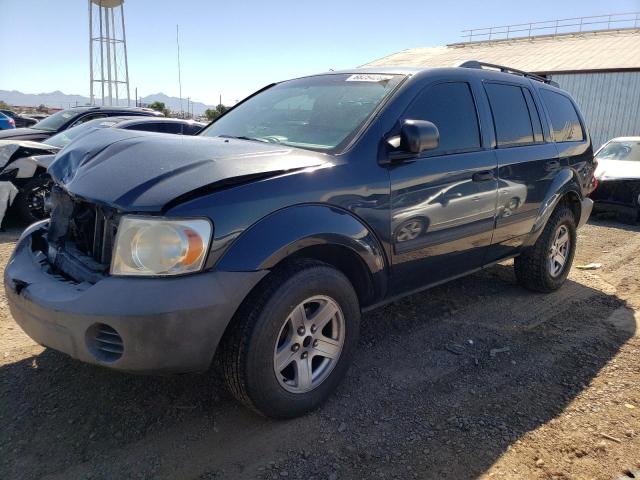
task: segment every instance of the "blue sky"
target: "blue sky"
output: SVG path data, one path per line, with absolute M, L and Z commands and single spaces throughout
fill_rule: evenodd
M 276 0 L 271 2 L 252 0 L 225 2 L 206 0 L 126 0 L 125 7 L 131 88 L 137 87 L 140 96 L 161 92 L 178 96 L 175 25 L 180 24 L 183 96 L 208 103 L 217 103 L 220 93 L 224 103 L 232 103 L 270 82 L 327 70 L 353 67 L 394 52 L 413 47 L 432 46 L 459 41 L 461 29 L 581 16 L 640 11 L 640 0 L 537 0 L 531 1 L 495 0 L 461 0 L 442 2 L 422 0 L 383 1 L 369 0 L 325 0 L 313 2 L 302 0 Z M 59 90 L 65 93 L 88 95 L 88 10 L 86 0 L 0 0 L 0 89 L 15 89 L 29 94 Z

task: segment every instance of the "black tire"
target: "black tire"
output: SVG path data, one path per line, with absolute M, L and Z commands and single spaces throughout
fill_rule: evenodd
M 30 178 L 20 189 L 14 200 L 13 206 L 20 219 L 30 224 L 44 219 L 48 217 L 44 209 L 44 196 L 50 192 L 52 180 L 47 175 Z M 34 192 L 38 192 L 42 197 L 35 200 L 43 203 L 34 208 Z
M 219 360 L 228 388 L 239 401 L 262 415 L 274 418 L 291 418 L 302 415 L 320 406 L 331 394 L 346 374 L 356 347 L 359 332 L 360 310 L 357 296 L 349 280 L 340 272 L 325 263 L 309 260 L 298 260 L 277 268 L 259 284 L 243 303 L 227 330 L 219 351 Z M 274 351 L 284 324 L 295 307 L 308 298 L 319 295 L 329 297 L 340 307 L 344 320 L 344 339 L 341 352 L 327 377 L 310 391 L 302 393 L 292 393 L 282 386 L 274 370 Z
M 576 223 L 574 215 L 570 208 L 564 204 L 560 204 L 553 213 L 549 219 L 542 233 L 535 243 L 520 254 L 514 261 L 515 274 L 520 284 L 529 290 L 546 293 L 554 291 L 561 287 L 568 275 L 573 261 L 576 245 Z M 556 276 L 552 276 L 549 255 L 556 233 L 561 226 L 565 226 L 569 233 L 570 243 L 565 263 L 561 272 Z

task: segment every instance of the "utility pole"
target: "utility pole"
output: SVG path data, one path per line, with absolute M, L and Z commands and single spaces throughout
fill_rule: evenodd
M 180 108 L 182 114 L 183 112 L 182 98 L 181 81 L 181 75 L 180 56 L 179 33 L 179 26 L 180 25 L 176 24 L 176 36 L 177 50 L 178 70 L 179 92 L 180 104 Z
M 135 87 L 135 106 L 138 107 L 138 96 L 137 87 Z

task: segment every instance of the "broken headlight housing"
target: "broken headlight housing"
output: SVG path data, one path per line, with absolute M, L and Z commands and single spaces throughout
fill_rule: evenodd
M 111 275 L 134 276 L 163 276 L 176 275 L 200 271 L 204 264 L 212 233 L 212 224 L 207 219 L 175 219 L 135 216 L 123 216 L 119 224 L 111 266 Z

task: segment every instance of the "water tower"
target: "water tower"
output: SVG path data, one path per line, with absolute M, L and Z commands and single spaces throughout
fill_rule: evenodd
M 126 98 L 126 105 L 130 105 L 130 97 L 128 67 L 123 0 L 89 0 L 89 37 L 90 67 L 90 104 L 115 105 L 123 104 Z

